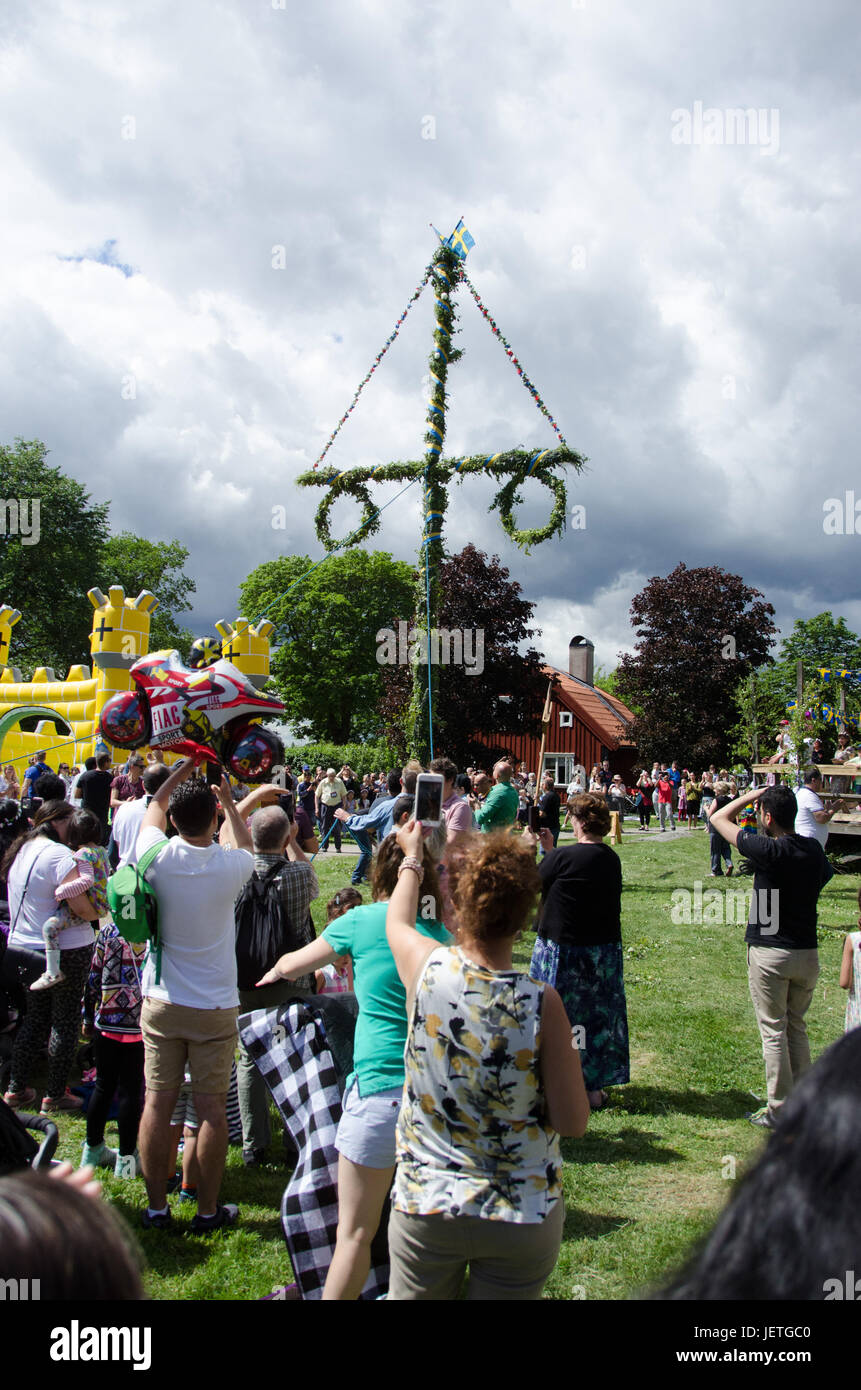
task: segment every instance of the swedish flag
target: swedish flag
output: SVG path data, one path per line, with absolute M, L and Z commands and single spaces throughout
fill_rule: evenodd
M 455 251 L 459 258 L 465 260 L 468 253 L 475 244 L 474 239 L 466 228 L 461 218 L 456 227 L 447 240 L 446 244 Z

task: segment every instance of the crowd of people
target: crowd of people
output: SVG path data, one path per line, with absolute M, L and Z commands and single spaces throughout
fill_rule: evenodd
M 612 816 L 635 808 L 645 829 L 654 808 L 662 831 L 703 818 L 710 834 L 713 873 L 730 872 L 733 846 L 754 874 L 754 905 L 746 936 L 751 995 L 764 1049 L 768 1101 L 752 1122 L 779 1129 L 782 1109 L 811 1064 L 804 1021 L 818 974 L 815 904 L 832 871 L 822 848 L 828 818 L 815 765 L 797 795 L 785 785 L 743 790 L 724 768 L 693 775 L 674 761 L 642 770 L 631 785 L 608 764 L 576 768 L 566 789 L 502 758 L 488 771 L 436 757 L 428 769 L 442 779 L 442 820 L 432 828 L 415 822 L 416 760 L 395 771 L 355 774 L 349 766 L 286 769 L 279 786 L 240 787 L 202 777 L 189 759 L 172 766 L 133 753 L 121 770 L 104 753 L 82 769 L 53 772 L 37 754 L 19 785 L 4 771 L 2 884 L 8 909 L 2 966 L 13 1040 L 6 1105 L 23 1112 L 37 1106 L 32 1082 L 48 1045 L 42 1115 L 81 1111 L 84 1101 L 67 1086 L 81 1036 L 92 1042 L 94 1071 L 81 1163 L 146 1182 L 145 1230 L 172 1227 L 171 1194 L 197 1203 L 191 1231 L 202 1236 L 237 1224 L 238 1206 L 221 1199 L 233 1094 L 246 1165 L 263 1164 L 272 1140 L 267 1089 L 237 1030 L 238 1015 L 323 993 L 355 993 L 358 1021 L 338 1132 L 338 1229 L 324 1300 L 356 1299 L 367 1281 L 374 1237 L 389 1196 L 390 1299 L 455 1299 L 468 1275 L 468 1298 L 538 1299 L 559 1255 L 563 1220 L 561 1137 L 583 1136 L 591 1113 L 611 1104 L 610 1089 L 631 1080 L 621 927 L 622 865 L 607 842 Z M 159 904 L 159 950 L 129 939 L 109 902 L 109 877 L 135 865 Z M 328 903 L 326 928 L 316 936 L 310 908 L 320 891 L 313 856 L 342 851 L 344 834 L 358 844 L 350 878 Z M 861 931 L 848 936 L 839 981 L 848 992 L 847 1029 L 861 1023 Z M 537 933 L 528 972 L 515 967 L 512 949 L 522 930 Z M 120 1147 L 108 1148 L 104 1126 L 116 1095 Z

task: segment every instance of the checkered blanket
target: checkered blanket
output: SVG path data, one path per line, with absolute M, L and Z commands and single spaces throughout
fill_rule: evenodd
M 356 1007 L 355 996 L 322 996 L 244 1015 L 238 1020 L 242 1040 L 267 1084 L 287 1130 L 300 1156 L 281 1200 L 281 1220 L 295 1276 L 304 1299 L 320 1299 L 334 1250 L 338 1215 L 336 1133 L 341 1114 L 341 1100 L 346 1073 L 337 1064 L 327 1037 L 327 1027 L 355 1025 Z M 387 1211 L 372 1249 L 372 1268 L 360 1298 L 373 1301 L 387 1290 L 389 1273 L 386 1235 Z

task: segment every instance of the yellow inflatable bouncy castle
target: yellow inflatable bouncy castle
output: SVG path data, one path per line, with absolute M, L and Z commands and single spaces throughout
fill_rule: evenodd
M 135 598 L 126 597 L 122 586 L 111 586 L 106 596 L 96 587 L 87 593 L 94 610 L 90 641 L 93 669 L 80 664 L 71 667 L 65 680 L 59 680 L 51 668 L 36 668 L 31 681 L 24 681 L 19 670 L 8 664 L 14 626 L 22 618 L 19 610 L 0 604 L 0 764 L 13 763 L 20 781 L 33 753 L 44 753 L 44 761 L 54 770 L 62 763 L 82 765 L 86 757 L 111 750 L 99 733 L 99 720 L 103 707 L 114 695 L 131 690 L 133 683 L 128 673 L 133 663 L 148 653 L 151 616 L 159 601 L 146 589 Z M 253 628 L 246 618 L 237 618 L 234 623 L 220 621 L 215 625 L 222 638 L 222 654 L 261 688 L 270 674 L 270 622 L 260 622 Z M 36 727 L 28 731 L 20 727 L 22 720 Z

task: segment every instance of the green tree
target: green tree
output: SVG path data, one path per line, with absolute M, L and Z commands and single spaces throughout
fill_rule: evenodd
M 190 552 L 177 541 L 153 542 L 139 537 L 128 531 L 107 539 L 103 548 L 99 568 L 99 579 L 92 581 L 106 592 L 110 584 L 122 584 L 127 595 L 134 597 L 143 589 L 149 590 L 159 599 L 159 606 L 153 614 L 149 650 L 177 647 L 185 657 L 193 634 L 177 623 L 177 614 L 189 608 L 188 599 L 196 592 L 196 584 L 182 572 Z
M 288 556 L 257 567 L 240 586 L 242 614 L 253 620 L 265 614 L 277 627 L 273 636 L 272 681 L 298 737 L 343 744 L 381 735 L 384 721 L 377 712 L 383 690 L 381 665 L 377 662 L 377 631 L 395 626 L 399 616 L 411 611 L 414 580 L 413 568 L 383 552 L 368 553 L 353 547 L 315 567 L 307 556 Z
M 593 683 L 595 687 L 608 693 L 626 704 L 633 714 L 638 718 L 642 716 L 642 708 L 634 704 L 628 703 L 624 698 L 619 687 L 619 675 L 618 668 L 608 672 L 601 664 L 596 668 L 593 678 Z
M 756 761 L 762 763 L 776 751 L 776 732 L 782 719 L 787 718 L 787 696 L 782 672 L 776 667 L 763 666 L 742 678 L 735 692 L 735 704 L 738 711 L 738 721 L 730 731 L 732 755 L 749 765 Z
M 35 666 L 46 665 L 64 673 L 71 664 L 90 662 L 89 639 L 92 611 L 85 597 L 100 571 L 100 558 L 108 533 L 108 504 L 94 503 L 84 487 L 46 462 L 48 450 L 42 442 L 18 439 L 13 447 L 0 446 L 0 601 L 20 609 L 23 617 L 14 630 L 10 662 L 30 674 Z
M 861 638 L 849 629 L 842 617 L 835 620 L 830 611 L 826 611 L 813 618 L 805 620 L 797 619 L 791 633 L 781 644 L 778 660 L 778 666 L 791 665 L 791 676 L 793 692 L 795 688 L 795 663 L 799 660 L 803 661 L 807 669 L 805 673 L 811 676 L 816 668 L 824 667 L 861 671 Z
M 753 734 L 756 729 L 760 762 L 775 752 L 775 732 L 780 721 L 791 717 L 808 736 L 820 735 L 833 744 L 841 687 L 845 685 L 847 713 L 858 713 L 858 688 L 855 682 L 842 683 L 834 674 L 843 668 L 854 672 L 861 670 L 861 638 L 849 629 L 843 617 L 835 619 L 829 610 L 809 619 L 797 619 L 789 636 L 783 639 L 774 666 L 757 668 L 752 682 L 746 677 L 737 688 L 737 701 L 740 717 L 732 732 L 734 751 L 747 761 L 753 761 Z M 804 693 L 799 709 L 791 709 L 797 699 L 797 663 L 803 661 Z M 829 668 L 833 674 L 828 682 L 817 674 L 820 668 Z M 831 721 L 824 717 L 828 708 L 834 712 Z

